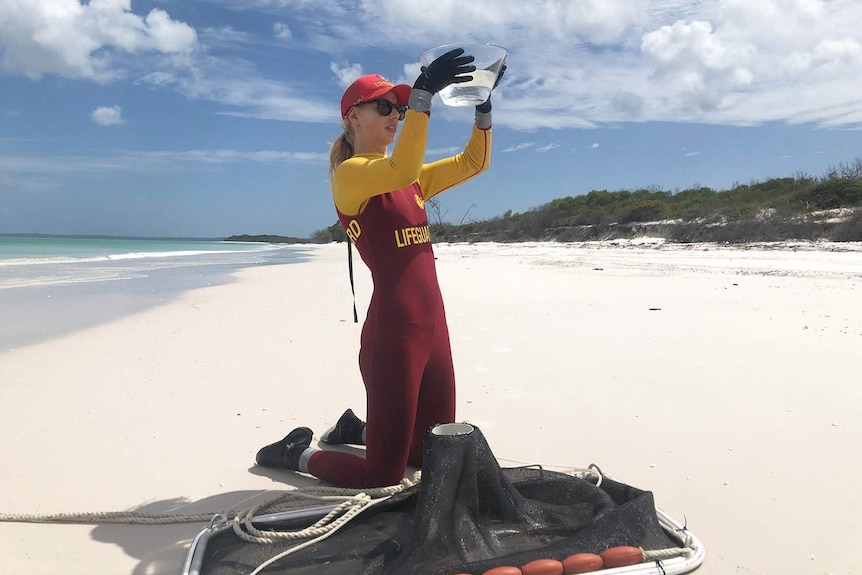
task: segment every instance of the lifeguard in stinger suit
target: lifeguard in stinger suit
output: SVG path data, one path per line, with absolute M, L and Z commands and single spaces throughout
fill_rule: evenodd
M 407 465 L 421 467 L 423 434 L 430 426 L 455 421 L 455 380 L 444 306 L 437 278 L 425 204 L 428 199 L 488 169 L 491 149 L 491 99 L 476 107 L 475 124 L 463 153 L 424 165 L 424 160 L 432 96 L 449 84 L 469 80 L 473 59 L 458 48 L 428 64 L 413 86 L 395 85 L 377 74 L 361 76 L 346 89 L 340 105 L 345 130 L 332 145 L 330 172 L 333 198 L 340 222 L 372 273 L 374 290 L 362 331 L 359 364 L 367 395 L 367 425 L 348 409 L 335 425 L 321 437 L 322 444 L 366 444 L 366 457 L 310 448 L 313 432 L 304 426 L 293 430 L 282 440 L 262 448 L 256 456 L 259 465 L 309 473 L 339 487 L 360 488 L 394 485 L 403 478 Z M 404 123 L 391 157 L 386 154 L 402 119 Z

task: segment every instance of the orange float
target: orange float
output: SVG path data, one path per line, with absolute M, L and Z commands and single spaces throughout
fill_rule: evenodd
M 520 568 L 512 566 L 501 566 L 490 569 L 484 572 L 483 575 L 523 575 L 523 574 Z
M 562 561 L 565 575 L 573 575 L 592 572 L 604 568 L 604 562 L 601 556 L 593 553 L 578 553 L 568 557 Z
M 631 546 L 619 546 L 608 549 L 600 554 L 605 568 L 610 568 L 634 565 L 643 562 L 643 553 L 641 549 Z
M 551 559 L 538 559 L 530 562 L 522 566 L 521 569 L 523 575 L 564 575 L 564 565 L 559 561 Z

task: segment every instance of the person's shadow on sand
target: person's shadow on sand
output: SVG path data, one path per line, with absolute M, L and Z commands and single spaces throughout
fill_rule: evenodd
M 96 526 L 91 533 L 92 540 L 119 545 L 126 554 L 140 561 L 131 575 L 180 575 L 191 542 L 197 534 L 209 525 L 208 521 L 204 523 L 141 525 L 105 524 Z M 277 487 L 272 490 L 256 490 L 236 491 L 215 495 L 194 501 L 181 497 L 144 504 L 128 511 L 140 513 L 180 515 L 210 513 L 214 514 L 235 510 L 245 510 L 270 500 L 285 490 Z M 273 470 L 254 466 L 249 469 L 250 473 L 271 478 L 273 483 L 296 488 L 316 486 L 320 484 L 317 479 L 287 471 Z

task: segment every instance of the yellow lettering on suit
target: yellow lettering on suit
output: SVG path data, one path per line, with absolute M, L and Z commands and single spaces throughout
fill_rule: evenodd
M 429 226 L 422 226 L 420 227 L 407 227 L 399 230 L 395 230 L 395 240 L 397 248 L 401 248 L 419 244 L 430 243 L 431 239 Z
M 357 220 L 352 219 L 349 224 L 345 230 L 346 234 L 351 241 L 355 244 L 357 240 L 361 234 L 361 229 L 359 224 Z

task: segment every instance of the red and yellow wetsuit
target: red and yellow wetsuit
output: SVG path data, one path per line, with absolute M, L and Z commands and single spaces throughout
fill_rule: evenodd
M 455 380 L 443 302 L 437 276 L 424 201 L 484 171 L 489 165 L 492 130 L 475 127 L 463 153 L 423 165 L 429 118 L 426 113 L 409 110 L 391 158 L 383 154 L 357 154 L 339 165 L 332 180 L 333 199 L 341 222 L 372 274 L 374 290 L 362 331 L 359 363 L 367 395 L 366 459 L 335 451 L 319 451 L 310 458 L 308 468 L 313 475 L 339 486 L 355 488 L 393 485 L 402 479 L 407 465 L 421 466 L 423 433 L 435 424 L 455 421 Z

